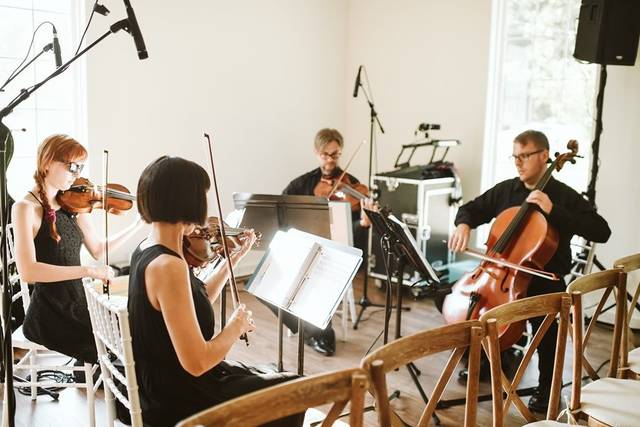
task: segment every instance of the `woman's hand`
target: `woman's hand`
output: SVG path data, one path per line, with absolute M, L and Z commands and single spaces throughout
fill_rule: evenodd
M 102 266 L 87 267 L 87 276 L 96 279 L 106 281 L 104 280 L 109 280 L 115 278 L 115 274 L 112 268 L 106 265 L 100 265 Z
M 248 229 L 244 233 L 238 237 L 242 244 L 239 250 L 233 252 L 230 256 L 232 260 L 233 264 L 235 264 L 243 258 L 251 249 L 254 245 L 257 239 L 256 235 L 253 229 Z
M 252 332 L 256 329 L 254 321 L 252 317 L 252 312 L 249 310 L 247 310 L 245 304 L 240 304 L 230 317 L 229 324 L 237 327 L 239 332 L 239 336 L 244 334 L 248 332 Z

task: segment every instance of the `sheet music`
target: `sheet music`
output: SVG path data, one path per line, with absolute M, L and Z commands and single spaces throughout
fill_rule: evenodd
M 247 284 L 247 290 L 258 297 L 268 301 L 302 319 L 324 329 L 335 311 L 347 286 L 353 278 L 362 260 L 362 251 L 315 235 L 297 230 L 292 228 L 286 232 L 278 231 L 271 243 L 257 270 Z
M 323 247 L 319 255 L 312 265 L 309 273 L 290 306 L 289 311 L 320 328 L 324 328 L 333 314 L 347 287 L 351 281 L 361 261 L 361 256 L 354 255 L 329 247 Z
M 307 271 L 309 265 L 320 249 L 320 245 L 309 239 L 301 239 L 294 236 L 287 236 L 286 232 L 278 231 L 271 242 L 268 252 L 248 286 L 253 294 L 272 303 L 282 307 L 286 306 L 295 292 L 304 275 Z

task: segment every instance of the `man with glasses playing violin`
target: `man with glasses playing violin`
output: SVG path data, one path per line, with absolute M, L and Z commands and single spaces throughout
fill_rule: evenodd
M 543 192 L 538 190 L 531 191 L 546 172 L 549 155 L 549 143 L 547 137 L 540 131 L 528 130 L 516 136 L 513 145 L 513 153 L 511 157 L 514 162 L 518 173 L 518 177 L 501 182 L 475 199 L 460 207 L 455 220 L 456 228 L 449 241 L 449 249 L 455 252 L 464 251 L 468 244 L 471 229 L 483 224 L 488 223 L 506 209 L 520 205 L 525 201 L 535 205 L 545 216 L 547 220 L 559 232 L 559 241 L 557 251 L 543 269 L 561 278 L 570 272 L 571 264 L 570 240 L 574 235 L 578 235 L 590 241 L 606 243 L 611 233 L 608 224 L 578 192 L 551 177 Z M 539 380 L 537 388 L 528 403 L 529 409 L 538 412 L 547 412 L 552 377 L 558 324 L 554 322 L 537 349 L 538 355 Z M 553 281 L 533 276 L 528 289 L 528 296 L 565 291 L 565 280 Z M 531 322 L 534 335 L 540 326 L 543 319 L 539 318 Z M 461 378 L 466 380 L 466 371 L 461 371 Z
M 317 187 L 337 179 L 342 175 L 343 171 L 338 165 L 344 144 L 342 135 L 335 129 L 325 128 L 317 132 L 314 142 L 314 150 L 318 161 L 319 167 L 302 175 L 290 182 L 284 190 L 282 194 L 293 195 L 318 195 Z M 305 342 L 318 352 L 327 356 L 335 354 L 335 333 L 330 323 L 326 329 L 322 330 L 305 322 Z M 360 209 L 352 210 L 354 246 L 364 249 L 367 242 L 367 228 L 372 224 L 362 210 L 362 207 L 369 209 L 375 209 L 374 203 L 370 198 L 365 198 L 360 201 Z M 297 332 L 297 318 L 285 314 L 285 323 L 292 331 Z M 353 175 L 347 173 L 344 177 L 353 185 L 360 183 Z

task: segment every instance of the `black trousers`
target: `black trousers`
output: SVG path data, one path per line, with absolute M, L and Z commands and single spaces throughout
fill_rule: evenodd
M 556 347 L 557 341 L 558 327 L 557 320 L 554 320 L 549 329 L 542 339 L 537 349 L 539 374 L 538 383 L 540 387 L 551 387 Z M 534 278 L 530 284 L 528 292 L 528 296 L 535 296 L 558 292 L 564 292 L 566 289 L 566 285 L 563 279 L 556 281 L 550 281 L 539 278 Z M 542 324 L 544 317 L 539 317 L 530 320 L 534 336 Z

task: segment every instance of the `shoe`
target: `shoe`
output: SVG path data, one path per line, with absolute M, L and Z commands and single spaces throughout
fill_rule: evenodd
M 537 387 L 530 398 L 528 403 L 528 407 L 531 411 L 541 413 L 546 413 L 548 409 L 549 403 L 550 388 Z
M 320 338 L 313 336 L 305 338 L 305 343 L 314 349 L 315 351 L 328 357 L 333 355 L 335 352 L 335 341 L 331 342 L 324 338 Z

